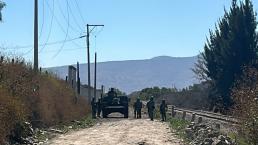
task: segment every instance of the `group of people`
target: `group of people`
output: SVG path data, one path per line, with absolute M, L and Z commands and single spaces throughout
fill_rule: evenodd
M 141 112 L 143 107 L 143 103 L 141 102 L 140 98 L 137 98 L 136 102 L 133 104 L 134 110 L 134 117 L 137 118 L 141 118 Z M 153 121 L 154 118 L 155 104 L 153 97 L 151 97 L 149 101 L 148 100 L 146 107 L 147 105 L 148 114 L 149 118 Z M 159 107 L 162 121 L 166 121 L 166 117 L 167 103 L 166 105 L 165 100 L 162 100 L 162 102 Z

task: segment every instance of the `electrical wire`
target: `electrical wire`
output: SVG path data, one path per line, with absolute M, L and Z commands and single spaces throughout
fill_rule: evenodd
M 54 16 L 54 12 L 53 12 L 51 17 L 50 26 L 46 41 L 45 42 L 39 52 L 40 53 L 43 51 L 46 46 L 47 42 L 48 43 L 52 30 L 53 20 Z M 52 5 L 54 11 L 55 8 L 55 4 L 53 0 L 53 4 Z
M 22 56 L 25 56 L 31 53 L 33 49 L 32 47 L 30 50 L 22 54 Z
M 69 29 L 70 22 L 69 15 L 69 5 L 68 0 L 66 0 L 67 10 L 67 29 L 65 37 L 65 40 L 67 40 Z M 65 41 L 64 41 L 57 53 L 52 57 L 53 59 L 57 57 L 59 53 L 63 50 L 65 43 Z
M 49 46 L 50 45 L 54 45 L 66 42 L 71 42 L 75 40 L 83 38 L 83 36 L 79 36 L 81 37 L 71 38 L 73 39 L 61 40 L 52 42 L 44 44 L 39 44 L 39 46 L 44 46 L 45 45 Z M 6 50 L 10 49 L 8 50 L 13 49 L 18 49 L 31 48 L 34 46 L 32 45 L 27 45 L 23 46 L 18 46 L 11 48 L 5 48 Z
M 74 50 L 72 51 L 77 50 L 85 49 L 85 47 L 79 47 L 77 48 L 71 48 L 61 50 L 63 51 L 71 51 Z M 59 50 L 51 50 L 49 51 L 43 52 L 44 54 L 47 53 L 52 53 L 57 51 Z
M 64 49 L 61 51 L 68 51 L 81 50 L 86 48 L 84 47 L 77 47 L 79 48 L 74 48 Z M 45 54 L 48 53 L 52 53 L 57 51 L 59 50 L 49 50 L 47 51 L 43 52 L 45 51 L 41 52 Z M 29 52 L 32 52 L 33 48 L 28 51 L 22 54 L 21 56 L 25 56 L 31 53 Z
M 86 22 L 83 16 L 80 8 L 78 4 L 77 0 L 75 0 L 75 2 L 77 9 L 79 12 L 79 14 L 81 18 L 83 23 L 86 24 Z
M 59 11 L 60 9 L 61 14 L 66 21 L 68 21 L 67 17 L 66 17 L 64 12 L 62 8 L 61 7 L 59 0 L 57 0 Z M 79 27 L 80 30 L 75 29 L 72 25 L 70 25 L 71 29 L 75 32 L 77 33 L 81 33 L 81 29 Z
M 83 29 L 82 29 L 80 24 L 78 22 L 74 14 L 73 13 L 72 9 L 71 8 L 69 4 L 68 7 L 70 10 L 71 15 L 74 21 L 78 28 L 80 28 L 83 33 Z
M 66 32 L 62 25 L 61 24 L 58 20 L 56 16 L 53 11 L 53 8 L 52 10 L 47 0 L 46 3 L 48 6 L 48 7 L 54 16 L 54 18 L 59 26 L 61 30 L 65 35 L 66 33 Z M 83 47 L 73 41 L 71 42 L 78 47 Z M 71 38 L 68 34 L 68 39 L 72 39 Z
M 42 15 L 42 22 L 40 31 L 39 36 L 39 41 L 40 39 L 42 36 L 42 35 L 44 24 L 45 19 L 44 21 L 45 17 L 45 9 L 44 0 L 42 0 L 42 12 L 43 10 Z
M 96 36 L 100 34 L 100 32 L 102 32 L 104 27 L 100 27 L 102 28 L 94 34 Z

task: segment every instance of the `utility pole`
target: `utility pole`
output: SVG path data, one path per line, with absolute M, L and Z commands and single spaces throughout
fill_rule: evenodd
M 38 71 L 38 0 L 35 0 L 34 3 L 34 71 Z
M 93 99 L 91 97 L 91 88 L 90 84 L 91 86 L 90 75 L 90 39 L 89 41 L 90 37 L 90 32 L 96 27 L 102 27 L 105 25 L 93 25 L 87 24 L 87 33 L 86 37 L 87 47 L 87 54 L 88 60 L 87 58 L 88 64 L 88 97 L 91 99 L 89 100 Z M 92 27 L 94 28 L 91 30 L 89 30 L 91 26 Z
M 77 93 L 80 94 L 80 85 L 81 87 L 80 82 L 80 73 L 79 66 L 79 62 L 77 62 Z
M 94 97 L 96 101 L 96 89 L 97 91 L 96 85 L 96 81 L 97 75 L 96 77 L 97 73 L 97 54 L 95 51 L 95 65 L 94 69 L 95 67 L 94 74 Z

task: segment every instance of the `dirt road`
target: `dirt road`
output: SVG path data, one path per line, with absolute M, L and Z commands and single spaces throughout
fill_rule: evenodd
M 176 138 L 174 134 L 171 132 L 169 127 L 167 123 L 163 123 L 159 121 L 151 121 L 148 119 L 133 119 L 113 118 L 108 119 L 103 119 L 97 124 L 91 128 L 85 129 L 78 131 L 69 133 L 58 137 L 49 142 L 48 144 L 53 145 L 181 145 L 180 140 Z

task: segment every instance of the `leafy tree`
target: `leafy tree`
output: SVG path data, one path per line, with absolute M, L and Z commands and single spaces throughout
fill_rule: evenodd
M 212 84 L 213 90 L 210 96 L 211 101 L 213 106 L 214 105 L 220 106 L 227 110 L 232 106 L 231 89 L 235 81 L 239 79 L 243 72 L 243 66 L 250 66 L 254 65 L 257 58 L 257 38 L 256 25 L 257 27 L 256 14 L 253 8 L 252 2 L 249 0 L 242 1 L 238 4 L 237 0 L 233 0 L 231 7 L 229 11 L 225 11 L 224 17 L 219 20 L 214 32 L 210 30 L 210 36 L 206 43 L 204 47 L 204 52 L 200 53 L 199 59 L 195 67 L 194 71 L 200 79 L 208 81 Z
M 0 21 L 2 21 L 2 17 L 1 10 L 5 7 L 5 3 L 1 1 L 0 2 Z

